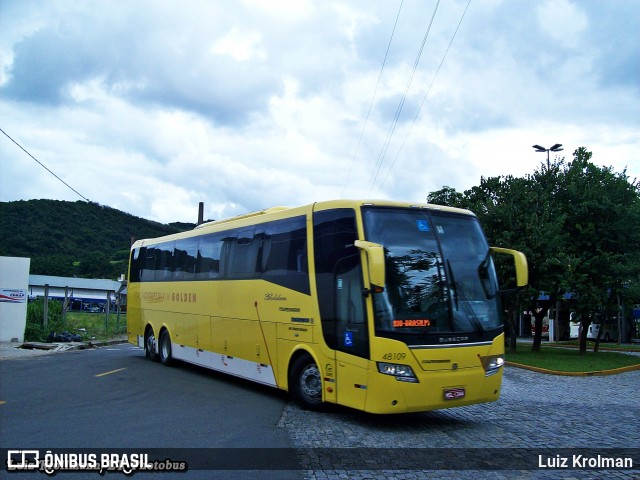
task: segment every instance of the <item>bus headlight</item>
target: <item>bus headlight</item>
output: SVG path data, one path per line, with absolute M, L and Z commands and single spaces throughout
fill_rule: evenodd
M 496 374 L 499 370 L 504 364 L 504 359 L 502 355 L 493 355 L 489 356 L 479 356 L 485 371 L 485 376 L 487 377 Z
M 394 376 L 396 380 L 405 382 L 414 383 L 419 383 L 419 381 L 415 375 L 411 367 L 407 365 L 378 362 L 377 364 L 379 372 L 383 374 Z

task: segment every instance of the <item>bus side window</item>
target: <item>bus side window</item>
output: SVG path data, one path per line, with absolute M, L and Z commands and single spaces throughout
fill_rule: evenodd
M 197 256 L 198 240 L 197 236 L 192 238 L 187 238 L 176 241 L 173 254 L 174 264 L 173 280 L 193 280 L 195 276 L 196 258 Z
M 204 236 L 200 237 L 198 245 L 196 264 L 196 279 L 202 280 L 215 279 L 220 276 L 220 262 L 223 239 L 221 234 L 209 234 Z
M 261 246 L 256 267 L 259 277 L 265 280 L 308 295 L 310 294 L 310 287 L 308 272 L 306 219 L 303 215 L 292 218 L 270 222 L 261 225 L 260 236 L 262 240 Z
M 129 278 L 129 282 L 140 282 L 143 271 L 143 260 L 146 254 L 146 247 L 135 248 L 131 253 L 131 264 Z
M 170 242 L 157 245 L 156 248 L 156 266 L 155 281 L 172 281 L 173 259 L 174 242 Z
M 141 259 L 142 268 L 140 281 L 144 282 L 155 281 L 156 255 L 156 248 L 152 246 L 153 247 L 146 247 L 144 254 Z
M 225 239 L 224 253 L 223 257 L 225 268 L 223 269 L 225 278 L 242 279 L 254 278 L 256 271 L 256 265 L 261 242 L 259 238 L 254 237 L 255 226 L 241 229 L 234 231 L 235 235 L 227 235 Z
M 295 273 L 307 273 L 306 244 L 306 234 L 304 216 L 290 219 L 272 222 L 265 225 L 264 236 L 260 267 L 263 274 L 270 275 L 285 275 Z

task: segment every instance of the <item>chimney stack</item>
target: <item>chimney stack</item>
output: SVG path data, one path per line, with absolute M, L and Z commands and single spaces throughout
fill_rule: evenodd
M 203 223 L 204 222 L 203 218 L 204 212 L 204 202 L 199 202 L 198 217 L 197 225 L 199 225 Z

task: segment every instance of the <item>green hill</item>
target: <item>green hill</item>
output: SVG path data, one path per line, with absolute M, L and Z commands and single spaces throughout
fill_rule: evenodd
M 190 229 L 195 225 L 180 223 L 167 225 L 143 219 L 109 207 L 82 201 L 73 202 L 50 200 L 31 200 L 0 203 L 0 256 L 31 257 L 30 273 L 35 274 L 85 277 L 90 278 L 116 278 L 122 273 L 126 273 L 129 248 L 132 236 L 138 239 L 161 236 Z

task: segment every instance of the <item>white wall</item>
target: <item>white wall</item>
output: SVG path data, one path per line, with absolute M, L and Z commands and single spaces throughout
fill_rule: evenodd
M 6 257 L 0 256 L 0 341 L 13 341 L 22 342 L 24 339 L 24 332 L 26 323 L 27 303 L 27 292 L 29 281 L 30 258 Z

